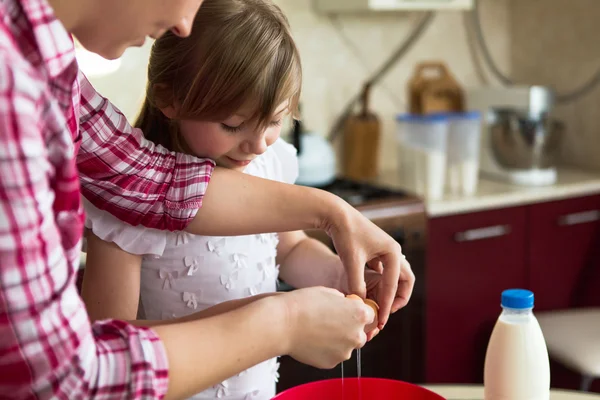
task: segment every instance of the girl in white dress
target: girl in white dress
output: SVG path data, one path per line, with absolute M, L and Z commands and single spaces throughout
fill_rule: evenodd
M 292 184 L 296 179 L 298 167 L 294 148 L 279 138 L 283 117 L 296 113 L 301 84 L 300 58 L 285 17 L 277 6 L 266 0 L 206 0 L 197 15 L 190 38 L 181 38 L 169 32 L 155 42 L 150 57 L 146 98 L 136 124 L 150 140 L 165 148 L 213 159 L 218 165 L 261 177 Z M 169 232 L 128 225 L 86 202 L 88 237 L 86 270 L 83 294 L 91 319 L 117 318 L 161 320 L 184 316 L 229 300 L 275 292 L 278 275 L 295 287 L 321 285 L 343 289 L 344 271 L 340 260 L 327 247 L 299 232 L 292 232 L 230 237 L 195 236 L 184 232 Z M 274 396 L 278 370 L 277 360 L 272 358 L 193 397 L 199 399 L 215 398 L 268 400 Z M 109 253 L 119 252 L 119 262 L 106 265 L 102 260 Z M 239 201 L 224 196 L 223 201 Z
M 181 38 L 169 32 L 155 42 L 150 56 L 146 98 L 136 124 L 150 140 L 165 148 L 215 160 L 216 164 L 260 177 L 293 184 L 297 176 L 298 166 L 294 148 L 279 138 L 283 117 L 296 114 L 301 85 L 300 57 L 291 35 L 287 20 L 278 7 L 268 0 L 206 0 L 197 15 L 190 38 Z M 169 232 L 128 225 L 86 202 L 87 258 L 83 295 L 91 319 L 106 318 L 164 320 L 191 314 L 225 301 L 275 292 L 278 275 L 294 287 L 327 286 L 345 292 L 346 280 L 341 260 L 324 245 L 299 232 L 276 233 L 233 237 L 198 236 L 182 232 Z M 216 398 L 241 400 L 246 399 L 266 400 L 274 397 L 278 371 L 277 359 L 271 359 L 194 396 L 198 399 Z M 376 287 L 381 275 L 372 271 L 370 287 Z M 108 265 L 102 261 L 109 253 L 113 261 Z M 225 193 L 222 201 L 244 201 L 230 198 Z

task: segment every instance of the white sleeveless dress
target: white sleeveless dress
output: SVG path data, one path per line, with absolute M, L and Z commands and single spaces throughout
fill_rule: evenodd
M 125 224 L 108 213 L 100 210 L 85 201 L 86 225 L 96 235 L 104 240 L 113 242 L 129 253 L 143 255 L 140 295 L 140 317 L 154 320 L 181 317 L 204 309 L 225 301 L 275 291 L 278 274 L 278 267 L 275 261 L 278 237 L 276 233 L 230 237 L 211 237 L 194 235 L 183 232 L 169 232 Z M 275 396 L 275 386 L 278 376 L 278 359 L 271 359 L 230 378 L 207 390 L 192 397 L 194 399 L 267 400 Z M 298 173 L 298 164 L 294 147 L 279 139 L 246 167 L 244 172 L 259 177 L 290 183 L 296 180 Z M 199 358 L 198 363 L 205 362 Z

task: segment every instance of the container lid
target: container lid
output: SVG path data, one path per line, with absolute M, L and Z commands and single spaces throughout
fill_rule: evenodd
M 399 122 L 422 123 L 435 123 L 446 122 L 448 119 L 447 115 L 439 113 L 434 114 L 428 114 L 424 115 L 416 114 L 401 114 L 397 115 L 396 120 Z
M 534 304 L 534 295 L 531 291 L 523 289 L 509 289 L 502 292 L 501 302 L 502 307 L 514 309 L 526 309 L 533 308 Z
M 479 111 L 473 110 L 475 111 L 457 112 L 447 113 L 443 114 L 445 115 L 450 119 L 454 119 L 454 120 L 458 119 L 469 120 L 478 120 L 481 118 L 481 114 Z

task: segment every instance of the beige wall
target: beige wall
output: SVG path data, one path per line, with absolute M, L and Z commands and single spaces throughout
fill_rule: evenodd
M 142 48 L 133 48 L 127 49 L 121 59 L 121 65 L 118 71 L 107 76 L 101 77 L 89 77 L 89 79 L 98 92 L 107 97 L 125 114 L 132 123 L 139 109 L 144 93 L 146 81 L 146 70 L 149 53 L 152 41 L 148 40 Z
M 583 84 L 600 66 L 600 0 L 512 0 L 510 6 L 511 12 L 512 54 L 511 61 L 515 78 L 523 82 L 551 85 L 559 91 L 569 91 Z M 562 158 L 565 163 L 600 170 L 600 87 L 594 92 L 578 101 L 557 108 L 557 116 L 567 123 L 567 131 L 562 148 Z
M 349 98 L 359 92 L 362 82 L 391 54 L 423 14 L 417 13 L 400 13 L 384 15 L 358 16 L 342 16 L 338 19 L 347 36 L 360 53 L 360 60 L 341 40 L 328 17 L 316 15 L 311 8 L 311 0 L 277 0 L 288 16 L 303 58 L 304 78 L 303 96 L 304 118 L 308 126 L 320 132 L 326 132 L 337 114 Z M 395 126 L 394 115 L 405 111 L 406 103 L 405 89 L 415 64 L 424 60 L 437 59 L 445 61 L 463 85 L 479 84 L 478 75 L 470 54 L 461 11 L 438 12 L 430 27 L 405 58 L 388 73 L 382 84 L 373 91 L 372 107 L 383 123 L 382 168 L 396 168 Z M 494 48 L 496 56 L 503 68 L 508 69 L 510 64 L 510 52 L 508 2 L 503 0 L 483 0 L 482 11 L 491 44 Z
M 311 6 L 311 0 L 276 0 L 288 16 L 303 58 L 304 80 L 302 101 L 304 119 L 308 127 L 321 133 L 327 131 L 336 115 L 350 97 L 360 90 L 361 84 L 384 60 L 406 36 L 422 14 L 412 13 L 377 14 L 366 16 L 343 16 L 338 19 L 349 39 L 357 48 L 358 56 L 341 40 L 328 17 L 316 15 Z M 396 164 L 394 115 L 405 110 L 405 87 L 415 64 L 423 60 L 438 59 L 445 61 L 463 85 L 474 85 L 480 82 L 478 74 L 471 57 L 463 22 L 463 14 L 456 11 L 438 12 L 438 14 L 426 33 L 401 62 L 390 71 L 383 84 L 374 90 L 372 102 L 373 110 L 378 113 L 383 123 L 382 160 L 383 168 L 394 168 Z M 124 57 L 121 71 L 108 77 L 92 80 L 98 90 L 116 103 L 128 117 L 133 118 L 138 108 L 145 81 L 145 68 L 149 46 L 144 48 L 128 50 Z M 496 58 L 503 69 L 509 71 L 510 61 L 510 35 L 509 0 L 482 0 L 482 9 L 486 33 Z

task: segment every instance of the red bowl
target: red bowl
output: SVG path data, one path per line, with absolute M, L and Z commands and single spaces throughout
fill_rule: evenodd
M 406 400 L 444 400 L 444 398 L 433 392 L 417 385 L 395 380 L 372 378 L 343 378 L 343 386 L 341 378 L 313 382 L 295 387 L 285 391 L 274 397 L 272 400 L 395 400 L 399 399 Z

